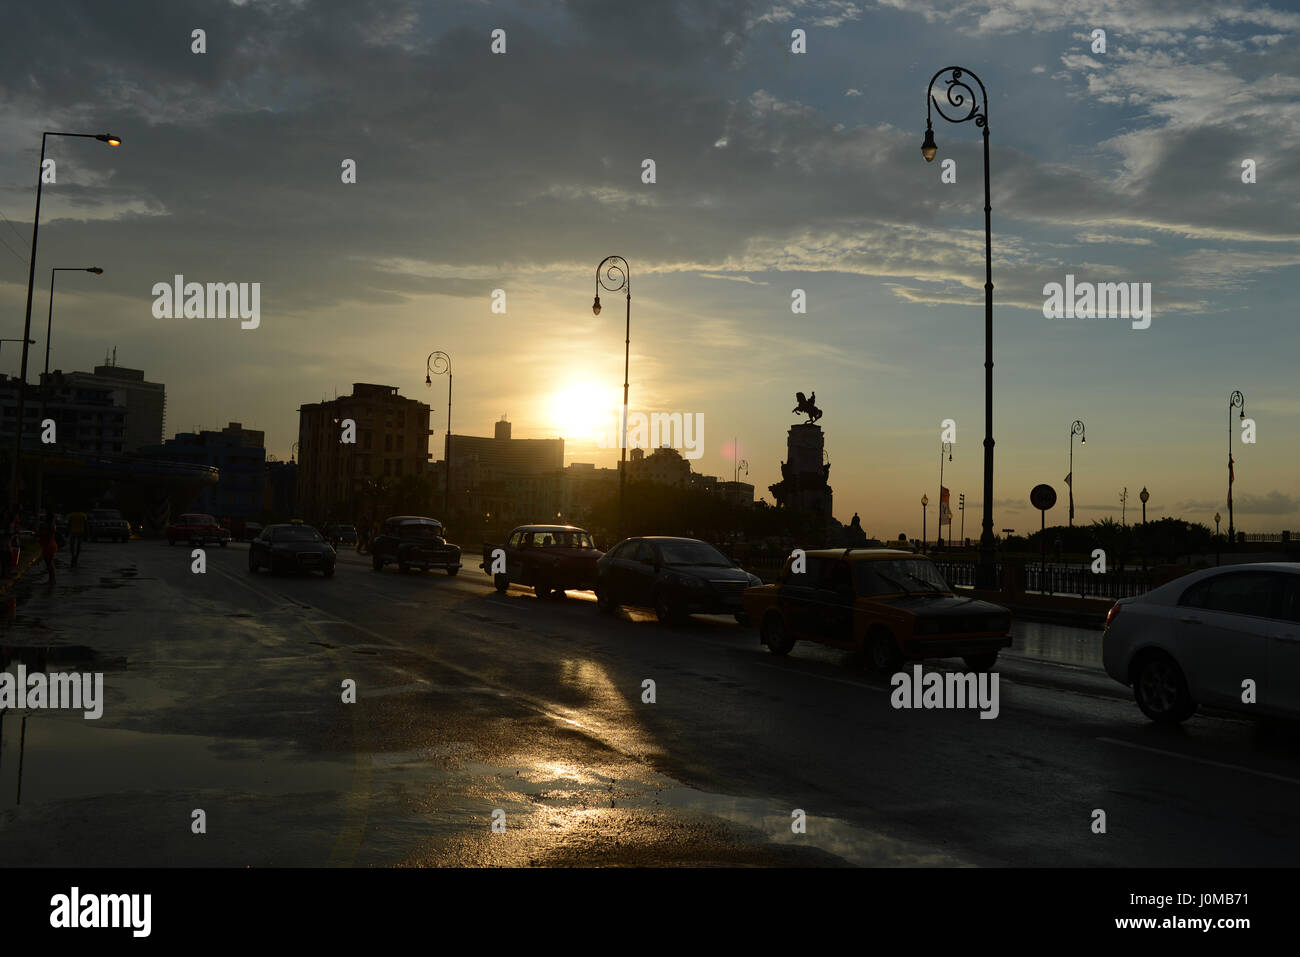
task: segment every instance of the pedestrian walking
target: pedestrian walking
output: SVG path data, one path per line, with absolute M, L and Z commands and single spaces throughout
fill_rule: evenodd
M 52 511 L 47 511 L 45 520 L 42 524 L 38 536 L 41 549 L 41 556 L 48 574 L 47 583 L 51 586 L 55 584 L 55 566 L 54 559 L 58 548 L 54 515 Z
M 84 511 L 78 510 L 70 514 L 68 518 L 68 542 L 70 554 L 70 563 L 73 568 L 77 566 L 82 544 L 88 528 L 88 516 Z

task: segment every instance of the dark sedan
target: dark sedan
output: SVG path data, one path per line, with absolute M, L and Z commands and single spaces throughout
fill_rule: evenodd
M 659 620 L 664 623 L 679 622 L 691 614 L 730 614 L 743 624 L 747 621 L 742 602 L 743 591 L 748 587 L 761 584 L 761 580 L 740 568 L 711 544 L 694 539 L 656 536 L 625 539 L 597 562 L 597 605 L 602 612 L 611 613 L 620 605 L 653 607 Z
M 249 544 L 249 571 L 255 573 L 264 566 L 274 573 L 288 571 L 312 572 L 319 571 L 327 578 L 334 574 L 337 555 L 334 548 L 313 528 L 298 524 L 277 524 L 268 526 Z

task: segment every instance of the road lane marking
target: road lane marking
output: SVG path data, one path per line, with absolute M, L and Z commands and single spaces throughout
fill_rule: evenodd
M 1184 760 L 1214 767 L 1238 771 L 1249 774 L 1300 786 L 1300 779 L 1265 771 L 1258 770 L 1243 766 L 1183 754 L 1124 741 L 1108 737 L 1098 737 L 1097 740 L 1119 746 Z

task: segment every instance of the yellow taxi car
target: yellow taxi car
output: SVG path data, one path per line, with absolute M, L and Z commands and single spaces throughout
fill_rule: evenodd
M 742 600 L 749 620 L 758 627 L 761 641 L 772 653 L 785 656 L 799 639 L 863 652 L 869 665 L 882 673 L 891 674 L 904 660 L 961 656 L 969 669 L 983 672 L 993 666 L 1001 649 L 1010 646 L 1011 613 L 1000 605 L 955 594 L 931 560 L 908 551 L 880 548 L 841 548 L 796 551 L 786 560 L 777 583 L 746 588 Z

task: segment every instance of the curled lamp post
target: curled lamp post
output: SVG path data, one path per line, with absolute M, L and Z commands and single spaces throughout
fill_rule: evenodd
M 1235 547 L 1235 531 L 1232 487 L 1235 480 L 1235 473 L 1232 452 L 1232 410 L 1236 408 L 1240 409 L 1239 418 L 1244 420 L 1244 394 L 1238 390 L 1234 390 L 1230 395 L 1227 421 L 1229 458 L 1228 471 L 1229 475 L 1227 505 L 1229 513 L 1229 530 L 1228 543 L 1230 548 Z
M 932 78 L 927 89 L 927 126 L 921 150 L 925 161 L 931 162 L 938 153 L 932 127 L 932 110 L 949 122 L 960 123 L 972 120 L 983 135 L 986 258 L 985 309 L 985 418 L 983 500 L 983 516 L 979 555 L 976 573 L 976 586 L 983 589 L 996 588 L 995 545 L 992 514 L 994 449 L 992 384 L 993 356 L 992 310 L 993 290 L 991 267 L 991 214 L 989 160 L 989 132 L 987 124 L 987 95 L 983 84 L 976 75 L 961 67 L 951 66 L 938 71 Z M 948 107 L 955 111 L 953 116 L 947 113 L 935 93 L 936 85 L 943 78 L 940 90 Z M 967 77 L 979 87 L 979 96 L 966 81 Z
M 1071 529 L 1075 511 L 1073 497 L 1073 452 L 1074 436 L 1079 435 L 1081 439 L 1080 444 L 1086 444 L 1085 426 L 1082 420 L 1077 419 L 1072 423 L 1070 434 L 1069 478 L 1067 482 L 1069 498 L 1069 506 L 1068 525 Z
M 432 388 L 431 374 L 446 374 L 448 378 L 448 424 L 444 452 L 445 467 L 444 486 L 444 521 L 450 521 L 449 498 L 452 478 L 451 451 L 452 374 L 450 357 L 444 351 L 434 351 L 426 358 L 426 387 Z
M 600 262 L 596 268 L 595 297 L 593 303 L 593 314 L 599 317 L 601 309 L 599 293 L 602 287 L 611 292 L 626 291 L 625 348 L 625 373 L 623 387 L 623 402 L 621 414 L 621 452 L 619 476 L 619 536 L 626 534 L 625 490 L 626 482 L 628 395 L 628 380 L 630 349 L 630 267 L 622 256 L 608 256 Z

